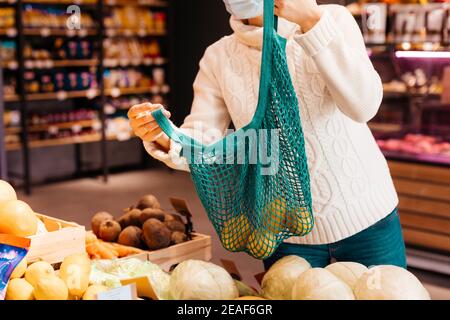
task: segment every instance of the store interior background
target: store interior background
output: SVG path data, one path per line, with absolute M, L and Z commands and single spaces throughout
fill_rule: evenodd
M 107 182 L 104 181 L 100 142 L 88 143 L 75 146 L 71 144 L 59 146 L 30 149 L 30 179 L 32 183 L 32 191 L 29 195 L 22 189 L 18 196 L 31 205 L 36 212 L 83 224 L 89 229 L 92 214 L 99 211 L 107 211 L 117 216 L 121 214 L 123 209 L 136 202 L 142 195 L 153 194 L 158 197 L 163 207 L 170 209 L 169 197 L 172 196 L 186 199 L 194 216 L 194 229 L 199 232 L 211 235 L 213 239 L 213 262 L 220 264 L 220 259 L 229 259 L 236 263 L 246 282 L 256 286 L 254 275 L 263 271 L 262 263 L 242 253 L 230 253 L 222 248 L 216 235 L 197 196 L 193 185 L 187 173 L 170 170 L 146 155 L 139 140 L 132 138 L 126 141 L 110 141 L 106 143 L 108 169 Z M 180 124 L 189 111 L 192 98 L 192 84 L 198 69 L 198 63 L 206 47 L 231 32 L 228 22 L 229 16 L 224 9 L 222 1 L 216 0 L 172 0 L 169 15 L 169 35 L 166 43 L 171 60 L 168 65 L 166 77 L 171 86 L 171 91 L 168 96 L 169 107 L 172 111 L 172 119 L 176 124 Z M 412 268 L 411 270 L 424 282 L 434 298 L 450 299 L 450 274 L 433 272 Z M 8 173 L 8 180 L 13 182 L 16 186 L 23 186 L 23 152 L 19 150 L 6 152 L 2 146 L 7 167 L 3 164 L 1 168 L 3 178 Z M 440 259 L 450 268 L 449 252 L 438 251 Z M 81 171 L 77 166 L 76 157 L 80 151 L 83 165 Z M 58 107 L 59 101 L 43 101 L 47 107 Z M 319 1 L 319 3 L 334 3 L 347 4 L 353 1 Z M 450 237 L 450 229 L 446 235 Z

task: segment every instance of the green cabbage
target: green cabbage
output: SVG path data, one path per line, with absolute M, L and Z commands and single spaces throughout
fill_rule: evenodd
M 91 285 L 92 284 L 104 285 L 111 288 L 121 287 L 120 279 L 125 279 L 146 276 L 150 279 L 150 281 L 158 296 L 162 300 L 170 299 L 169 292 L 169 286 L 170 276 L 159 267 L 159 266 L 148 261 L 144 261 L 134 258 L 130 259 L 122 260 L 117 259 L 113 260 L 99 260 L 93 263 L 90 278 Z
M 174 270 L 170 278 L 170 295 L 176 300 L 229 300 L 238 298 L 239 294 L 238 290 L 234 281 L 226 270 L 214 264 L 198 260 L 186 260 L 178 265 Z

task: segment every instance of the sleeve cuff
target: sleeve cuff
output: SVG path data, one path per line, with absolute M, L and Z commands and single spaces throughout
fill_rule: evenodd
M 337 26 L 330 13 L 326 11 L 324 11 L 320 19 L 314 27 L 307 32 L 303 34 L 298 30 L 295 36 L 296 42 L 302 47 L 308 56 L 313 56 L 320 52 L 323 49 L 327 47 L 332 40 L 336 37 L 337 31 Z
M 189 171 L 189 168 L 186 159 L 180 156 L 181 149 L 181 145 L 177 144 L 172 141 L 170 141 L 171 146 L 169 152 L 167 153 L 159 148 L 156 143 L 148 142 L 143 141 L 143 144 L 146 151 L 154 158 L 164 163 L 169 167 L 176 170 Z

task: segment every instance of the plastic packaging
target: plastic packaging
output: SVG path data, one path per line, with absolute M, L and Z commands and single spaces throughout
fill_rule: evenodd
M 4 300 L 6 292 L 6 287 L 10 277 L 13 271 L 26 255 L 28 251 L 30 244 L 31 239 L 8 235 L 4 234 L 0 234 L 0 300 Z

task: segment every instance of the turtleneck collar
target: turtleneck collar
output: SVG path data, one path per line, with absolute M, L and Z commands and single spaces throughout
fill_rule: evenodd
M 231 16 L 230 21 L 230 25 L 239 41 L 243 43 L 248 46 L 261 50 L 262 46 L 263 32 L 263 27 L 252 26 L 250 25 L 246 25 L 243 21 Z M 283 37 L 289 40 L 295 35 L 296 31 L 300 30 L 299 26 L 284 19 L 280 18 L 278 25 L 278 33 Z

